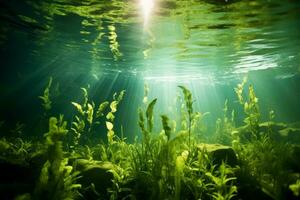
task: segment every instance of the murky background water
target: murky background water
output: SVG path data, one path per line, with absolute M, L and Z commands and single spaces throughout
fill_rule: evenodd
M 265 118 L 269 110 L 275 110 L 276 119 L 289 122 L 300 121 L 300 75 L 300 3 L 296 0 L 283 1 L 275 0 L 266 0 L 225 1 L 221 0 L 189 1 L 161 0 L 125 1 L 87 0 L 83 1 L 67 0 L 31 1 L 1 1 L 0 11 L 0 48 L 1 54 L 0 89 L 1 93 L 0 120 L 5 120 L 10 127 L 18 122 L 28 124 L 27 128 L 33 126 L 43 113 L 39 98 L 51 75 L 58 92 L 53 96 L 55 104 L 53 114 L 62 113 L 71 118 L 75 111 L 69 101 L 79 101 L 81 94 L 80 87 L 89 88 L 90 95 L 96 103 L 111 98 L 113 93 L 125 89 L 127 94 L 120 106 L 117 116 L 117 124 L 123 124 L 124 130 L 128 137 L 133 138 L 137 127 L 137 107 L 142 106 L 144 83 L 149 85 L 149 99 L 158 98 L 157 114 L 174 112 L 173 102 L 178 92 L 177 85 L 184 85 L 191 89 L 195 99 L 196 110 L 211 113 L 207 118 L 209 125 L 214 126 L 215 120 L 221 115 L 225 99 L 229 100 L 229 109 L 241 110 L 234 93 L 234 87 L 246 76 L 254 86 Z

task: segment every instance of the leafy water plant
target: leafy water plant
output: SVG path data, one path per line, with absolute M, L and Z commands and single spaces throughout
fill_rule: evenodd
M 205 148 L 199 150 L 196 148 L 192 150 L 198 152 L 192 154 L 197 156 L 195 157 L 189 156 L 185 158 L 184 176 L 182 176 L 182 182 L 188 189 L 188 193 L 190 193 L 189 199 L 232 199 L 237 193 L 237 188 L 235 185 L 235 181 L 236 179 L 234 169 L 223 162 L 217 166 L 218 165 L 213 164 L 213 160 Z
M 78 177 L 79 172 L 73 172 L 73 167 L 68 165 L 68 158 L 64 158 L 62 146 L 62 141 L 63 137 L 67 134 L 68 130 L 66 128 L 67 122 L 63 120 L 63 116 L 61 114 L 59 118 L 51 117 L 49 120 L 49 132 L 45 133 L 47 151 L 46 149 L 47 160 L 42 167 L 39 179 L 36 185 L 35 190 L 33 195 L 33 199 L 74 199 L 78 195 L 77 190 L 82 186 L 79 184 L 74 183 Z
M 227 166 L 223 161 L 215 175 L 210 172 L 205 173 L 205 175 L 209 177 L 212 181 L 214 183 L 210 184 L 214 187 L 214 191 L 211 195 L 213 199 L 218 200 L 229 200 L 233 198 L 236 195 L 237 191 L 237 187 L 233 185 L 233 181 L 237 178 L 233 176 L 234 172 L 232 168 L 228 166 Z
M 14 137 L 7 139 L 3 137 L 3 138 L 0 139 L 0 158 L 4 159 L 10 162 L 23 164 L 27 164 L 28 160 L 30 160 L 31 156 L 31 152 L 34 150 L 36 151 L 38 150 L 33 148 L 33 144 L 31 141 L 23 139 L 19 137 L 14 138 Z
M 175 164 L 175 174 L 174 178 L 175 184 L 175 198 L 176 200 L 180 200 L 181 188 L 181 183 L 183 179 L 184 176 L 185 162 L 187 158 L 187 154 L 186 156 L 184 152 L 182 155 L 177 156 Z
M 223 114 L 222 118 L 218 118 L 216 122 L 216 140 L 221 143 L 223 144 L 230 145 L 232 142 L 233 138 L 232 133 L 234 133 L 235 129 L 236 129 L 234 120 L 235 116 L 235 114 L 234 110 L 231 111 L 231 115 L 229 118 L 228 104 L 228 100 L 226 100 L 224 104 L 223 113 Z
M 155 100 L 152 100 L 148 106 L 146 111 L 147 125 L 148 132 L 151 133 L 153 128 L 154 119 L 152 118 L 154 118 L 153 115 L 153 110 L 156 103 L 157 99 L 153 99 Z
M 161 115 L 162 123 L 163 128 L 165 136 L 167 137 L 167 141 L 170 141 L 171 135 L 171 127 L 169 125 L 169 118 L 165 115 Z
M 243 96 L 244 85 L 246 84 L 247 80 L 248 79 L 244 78 L 242 83 L 237 85 L 235 89 L 239 102 L 244 108 L 244 112 L 246 116 L 244 120 L 245 123 L 251 134 L 251 139 L 256 139 L 259 137 L 258 134 L 260 119 L 260 112 L 258 104 L 258 98 L 257 98 L 252 85 L 249 86 L 248 91 L 248 100 L 246 100 Z
M 123 55 L 120 51 L 120 46 L 117 40 L 116 26 L 113 24 L 109 25 L 108 24 L 109 35 L 108 37 L 110 44 L 109 46 L 115 60 L 117 60 Z
M 262 127 L 257 99 L 252 86 L 249 87 L 248 94 L 242 94 L 246 81 L 236 87 L 236 94 L 243 107 L 245 115 L 245 126 L 238 127 L 234 122 L 235 112 L 229 112 L 229 103 L 225 101 L 223 115 L 217 122 L 217 131 L 220 137 L 218 142 L 231 144 L 232 148 L 228 146 L 223 149 L 208 149 L 208 144 L 202 144 L 205 131 L 203 119 L 208 113 L 194 112 L 191 92 L 183 86 L 179 86 L 183 93 L 184 100 L 181 115 L 178 119 L 182 119 L 186 125 L 181 126 L 178 131 L 166 115 L 160 115 L 162 129 L 158 130 L 159 126 L 155 123 L 156 112 L 155 107 L 158 100 L 154 99 L 148 103 L 146 108 L 139 110 L 138 124 L 142 133 L 141 141 L 136 139 L 134 143 L 128 143 L 121 127 L 121 138 L 115 133 L 117 125 L 115 119 L 119 104 L 123 98 L 125 92 L 115 93 L 111 102 L 105 101 L 96 105 L 89 96 L 87 89 L 82 88 L 83 98 L 81 103 L 71 102 L 77 111 L 70 129 L 62 116 L 49 118 L 49 130 L 44 136 L 46 141 L 40 145 L 35 141 L 30 141 L 23 139 L 0 138 L 0 160 L 30 167 L 39 176 L 33 189 L 19 196 L 18 199 L 102 199 L 175 199 L 212 199 L 219 200 L 244 199 L 243 192 L 249 183 L 251 188 L 257 188 L 272 199 L 284 199 L 287 191 L 295 196 L 299 195 L 299 177 L 292 174 L 289 168 L 284 168 L 290 158 L 291 146 L 274 140 L 270 137 L 278 132 L 274 127 L 274 112 L 269 112 L 269 122 Z M 67 143 L 62 143 L 70 131 L 77 136 L 78 141 L 83 134 L 88 138 L 90 133 L 100 133 L 107 131 L 107 141 L 102 141 L 96 144 L 78 142 L 71 150 Z M 238 159 L 238 167 L 228 161 L 227 152 L 232 152 L 232 156 Z M 251 137 L 248 141 L 243 138 L 244 133 L 250 133 Z M 97 128 L 101 124 L 106 130 Z M 223 162 L 218 162 L 218 155 Z M 94 176 L 98 176 L 97 180 L 93 180 Z M 197 137 L 196 132 L 201 138 Z
M 144 123 L 142 122 L 143 118 L 141 111 L 140 112 L 140 127 L 143 132 L 143 140 L 142 144 L 145 157 L 148 160 L 154 160 L 153 155 L 149 154 L 152 151 L 148 151 L 151 149 L 152 142 L 155 142 L 150 139 L 154 137 L 152 137 L 153 131 L 153 125 L 154 117 L 153 115 L 154 107 L 157 101 L 157 99 L 153 99 L 149 104 L 146 110 L 147 129 L 145 129 L 145 125 L 143 125 Z
M 119 93 L 120 94 L 114 93 L 113 97 L 113 101 L 110 104 L 110 111 L 106 116 L 107 122 L 106 120 L 106 125 L 108 132 L 107 131 L 108 144 L 113 144 L 115 135 L 113 129 L 114 125 L 113 125 L 115 117 L 115 112 L 117 111 L 117 107 L 119 103 L 120 103 L 124 96 L 125 92 L 125 90 L 124 90 Z
M 44 88 L 43 96 L 39 96 L 39 97 L 42 101 L 42 105 L 46 113 L 48 111 L 52 108 L 52 102 L 50 96 L 51 98 L 50 91 L 50 90 L 52 83 L 53 78 L 51 77 L 50 76 L 49 81 L 45 89 Z
M 145 115 L 143 111 L 140 107 L 138 111 L 139 117 L 139 121 L 138 123 L 142 133 L 142 139 L 141 150 L 139 153 L 137 148 L 134 154 L 133 152 L 133 157 L 138 158 L 138 160 L 139 161 L 134 163 L 138 164 L 133 168 L 136 168 L 138 171 L 149 170 L 153 167 L 149 165 L 149 161 L 153 159 L 153 155 L 151 150 L 151 146 L 153 141 L 151 136 L 153 127 L 153 119 L 154 121 L 153 114 L 154 106 L 155 106 L 157 99 L 153 99 L 149 104 L 147 107 L 146 113 Z M 143 116 L 146 116 L 147 123 L 145 123 L 145 117 Z
M 293 184 L 289 185 L 289 189 L 292 191 L 294 195 L 298 197 L 299 195 L 300 197 L 300 179 L 299 179 Z
M 72 124 L 73 126 L 74 127 L 70 129 L 75 133 L 75 143 L 78 143 L 78 141 L 77 141 L 81 136 L 83 132 L 90 132 L 92 127 L 94 110 L 95 105 L 94 102 L 89 102 L 88 93 L 87 89 L 85 88 L 81 88 L 83 95 L 83 100 L 82 104 L 77 103 L 75 102 L 71 102 L 71 103 L 77 110 L 79 114 L 79 116 L 75 115 L 75 120 Z M 86 126 L 87 123 L 90 126 Z
M 279 199 L 283 198 L 283 192 L 287 186 L 283 183 L 288 180 L 289 170 L 285 168 L 286 163 L 287 163 L 291 156 L 291 146 L 288 144 L 278 143 L 273 140 L 266 134 L 258 140 L 245 144 L 241 146 L 240 152 L 238 152 L 241 168 L 245 168 L 247 172 L 257 180 L 264 192 L 270 196 L 275 199 Z
M 272 135 L 277 134 L 271 126 L 275 124 L 274 119 L 275 115 L 273 109 L 269 113 L 269 120 L 267 123 L 266 129 L 262 129 L 260 110 L 258 104 L 258 99 L 255 94 L 253 86 L 250 84 L 248 91 L 248 99 L 247 101 L 243 94 L 243 88 L 246 83 L 246 79 L 244 79 L 242 83 L 238 85 L 235 91 L 241 105 L 243 105 L 245 116 L 244 123 L 245 121 L 246 126 L 235 129 L 232 133 L 232 146 L 237 152 L 240 163 L 241 170 L 247 173 L 250 178 L 254 178 L 260 185 L 262 189 L 266 194 L 274 199 L 282 199 L 284 195 L 284 191 L 287 190 L 287 185 L 283 184 L 287 179 L 289 173 L 285 166 L 285 165 L 291 157 L 291 145 L 283 142 L 278 142 L 273 139 Z M 243 135 L 240 133 L 250 133 L 250 137 Z
M 180 87 L 183 93 L 186 106 L 186 110 L 188 115 L 188 136 L 189 144 L 188 142 L 189 150 L 191 150 L 191 130 L 192 122 L 194 117 L 193 112 L 193 105 L 192 107 L 193 103 L 192 96 L 191 92 L 185 87 L 183 86 L 179 86 L 178 85 L 179 89 Z
M 83 102 L 81 103 L 71 102 L 76 109 L 79 115 L 75 115 L 71 130 L 72 130 L 74 137 L 74 145 L 78 145 L 79 140 L 83 134 L 87 139 L 92 136 L 91 135 L 95 128 L 101 124 L 101 118 L 105 115 L 104 113 L 108 106 L 110 107 L 110 111 L 106 114 L 106 127 L 108 130 L 108 138 L 111 142 L 114 136 L 113 127 L 113 122 L 115 117 L 114 113 L 117 111 L 117 107 L 120 102 L 125 94 L 124 90 L 117 94 L 116 92 L 113 96 L 113 100 L 110 104 L 108 101 L 105 101 L 96 106 L 94 102 L 89 99 L 88 92 L 87 88 L 81 88 L 83 95 Z
M 11 147 L 11 144 L 12 143 L 8 142 L 4 137 L 0 139 L 0 155 L 3 156 L 2 154 L 5 154 L 10 147 Z
M 236 88 L 234 88 L 234 90 L 238 98 L 240 104 L 242 105 L 244 104 L 244 100 L 243 93 L 245 85 L 247 82 L 247 77 L 244 77 L 242 82 L 238 84 Z
M 63 159 L 59 164 L 55 170 L 52 163 L 48 160 L 43 166 L 38 183 L 37 184 L 33 197 L 33 199 L 42 199 L 40 198 L 47 199 L 68 199 L 70 200 L 75 198 L 80 194 L 76 191 L 82 186 L 75 183 L 78 178 L 79 172 L 74 172 L 73 167 L 68 165 L 68 159 Z

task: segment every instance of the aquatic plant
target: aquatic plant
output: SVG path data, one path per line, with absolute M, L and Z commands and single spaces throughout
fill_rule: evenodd
M 81 186 L 80 184 L 76 184 L 75 181 L 77 180 L 79 172 L 73 172 L 73 167 L 68 165 L 68 158 L 64 158 L 63 153 L 62 145 L 62 141 L 63 137 L 67 134 L 68 130 L 66 128 L 67 122 L 63 120 L 63 116 L 61 114 L 59 118 L 51 117 L 49 120 L 49 132 L 46 133 L 45 136 L 47 148 L 46 152 L 48 160 L 45 162 L 41 170 L 40 176 L 38 181 L 33 195 L 33 199 L 74 199 L 78 195 L 77 191 Z
M 149 160 L 153 159 L 151 153 L 151 136 L 153 128 L 153 113 L 154 107 L 156 103 L 157 99 L 153 99 L 149 104 L 147 107 L 145 115 L 141 108 L 140 107 L 138 111 L 139 117 L 139 121 L 138 123 L 142 133 L 142 141 L 141 152 L 140 156 L 139 153 L 133 156 L 137 156 L 141 158 L 143 159 L 140 159 L 142 168 L 148 169 L 148 170 L 152 167 L 149 167 L 147 163 L 149 162 Z M 146 127 L 144 115 L 146 116 L 147 122 L 147 127 Z
M 147 125 L 148 132 L 151 133 L 153 128 L 154 119 L 153 118 L 153 110 L 156 103 L 157 99 L 153 99 L 155 100 L 152 100 L 148 106 L 146 111 Z
M 169 125 L 169 118 L 165 115 L 161 115 L 162 123 L 165 136 L 167 137 L 167 141 L 170 141 L 171 135 L 171 127 Z
M 213 164 L 213 160 L 210 156 L 205 148 L 201 149 L 192 149 L 197 152 L 197 154 L 193 153 L 193 155 L 198 155 L 195 157 L 181 155 L 185 157 L 184 177 L 182 175 L 182 180 L 185 186 L 188 187 L 188 192 L 193 195 L 188 198 L 193 199 L 230 199 L 234 197 L 237 193 L 237 187 L 235 186 L 235 182 L 236 178 L 234 169 L 228 165 L 223 162 L 218 165 Z
M 116 200 L 121 198 L 119 196 L 123 193 L 130 193 L 121 199 L 131 198 L 134 197 L 130 194 L 131 192 L 131 188 L 127 187 L 124 187 L 128 180 L 128 172 L 127 170 L 116 166 L 108 171 L 113 174 L 112 187 L 107 189 L 110 197 L 110 200 Z
M 113 100 L 110 104 L 108 101 L 105 101 L 96 106 L 94 102 L 89 99 L 88 92 L 87 88 L 81 88 L 83 95 L 83 101 L 81 104 L 76 102 L 70 102 L 76 109 L 79 114 L 74 116 L 74 120 L 72 123 L 72 127 L 71 129 L 73 133 L 74 137 L 74 146 L 78 145 L 78 143 L 82 135 L 83 135 L 87 138 L 91 136 L 93 129 L 101 124 L 101 118 L 104 117 L 104 113 L 108 106 L 110 107 L 110 111 L 106 115 L 106 121 L 105 123 L 108 130 L 107 136 L 109 141 L 113 142 L 114 133 L 113 128 L 113 122 L 115 117 L 114 113 L 117 111 L 117 107 L 120 102 L 125 94 L 124 90 L 117 94 L 116 92 L 113 96 Z
M 0 154 L 2 154 L 6 152 L 7 150 L 8 149 L 9 149 L 11 145 L 5 138 L 1 138 L 0 141 Z
M 245 85 L 247 82 L 247 77 L 244 77 L 242 82 L 238 84 L 236 88 L 234 88 L 234 90 L 238 98 L 240 104 L 242 105 L 244 104 L 244 100 L 243 93 Z
M 10 162 L 24 164 L 26 164 L 31 157 L 31 153 L 33 150 L 38 151 L 37 147 L 33 147 L 33 143 L 29 140 L 25 140 L 19 137 L 14 138 L 14 137 L 7 139 L 3 137 L 3 138 L 0 139 L 0 158 L 4 159 Z
M 48 111 L 52 108 L 52 102 L 50 96 L 50 89 L 52 84 L 52 80 L 53 80 L 51 76 L 49 79 L 49 81 L 45 89 L 44 88 L 43 96 L 39 96 L 39 97 L 42 101 L 42 105 L 46 113 Z
M 235 174 L 234 173 L 233 169 L 228 166 L 227 166 L 223 161 L 221 165 L 220 165 L 218 170 L 217 173 L 218 176 L 214 175 L 210 172 L 205 173 L 205 175 L 209 177 L 213 182 L 212 187 L 213 185 L 214 190 L 215 190 L 212 195 L 212 198 L 216 200 L 229 200 L 233 198 L 236 195 L 237 191 L 237 187 L 233 185 L 233 181 L 237 179 L 236 178 L 231 176 Z
M 68 159 L 63 159 L 58 166 L 48 161 L 43 165 L 38 183 L 37 184 L 33 198 L 34 199 L 67 199 L 71 200 L 78 196 L 77 190 L 82 186 L 75 183 L 78 178 L 79 172 L 73 172 L 73 167 L 68 165 Z M 53 168 L 54 166 L 59 168 Z
M 108 24 L 109 35 L 108 37 L 110 44 L 109 46 L 114 58 L 114 60 L 118 60 L 123 54 L 120 52 L 119 48 L 120 46 L 117 40 L 116 26 L 113 24 L 109 25 Z
M 281 198 L 285 187 L 283 183 L 287 180 L 289 170 L 285 169 L 285 163 L 287 163 L 291 156 L 291 146 L 287 144 L 279 144 L 272 140 L 269 136 L 265 135 L 261 139 L 254 141 L 250 143 L 244 144 L 238 153 L 241 163 L 241 167 L 245 167 L 250 175 L 255 177 L 263 189 L 267 194 L 275 199 Z
M 74 199 L 78 198 L 133 199 L 215 199 L 220 200 L 243 199 L 244 186 L 250 183 L 250 187 L 257 188 L 273 199 L 284 199 L 287 190 L 295 196 L 299 195 L 299 177 L 292 177 L 290 169 L 285 167 L 290 159 L 292 146 L 282 142 L 275 141 L 273 136 L 279 132 L 274 126 L 275 111 L 270 110 L 268 122 L 262 124 L 257 99 L 253 87 L 249 86 L 247 94 L 244 94 L 245 80 L 235 90 L 245 114 L 244 126 L 239 127 L 235 122 L 235 112 L 229 110 L 229 102 L 225 100 L 222 117 L 216 121 L 216 132 L 218 142 L 233 146 L 215 150 L 208 149 L 208 144 L 200 144 L 204 141 L 205 131 L 205 125 L 203 119 L 208 113 L 194 112 L 191 92 L 183 86 L 179 86 L 183 94 L 184 99 L 179 118 L 183 124 L 178 131 L 166 114 L 160 114 L 161 127 L 156 122 L 154 117 L 158 115 L 155 108 L 158 98 L 148 102 L 148 90 L 145 94 L 143 103 L 147 103 L 146 107 L 140 108 L 138 112 L 138 122 L 142 138 L 132 143 L 128 143 L 121 125 L 121 132 L 117 133 L 115 119 L 119 104 L 123 98 L 125 91 L 113 94 L 112 101 L 105 101 L 96 105 L 89 96 L 87 89 L 82 88 L 83 98 L 81 103 L 71 102 L 77 111 L 69 128 L 63 116 L 49 118 L 49 129 L 44 136 L 45 142 L 31 141 L 19 138 L 0 138 L 0 158 L 6 162 L 17 163 L 25 166 L 36 167 L 32 169 L 39 177 L 33 189 L 16 198 L 21 199 Z M 90 137 L 92 133 L 101 134 L 107 132 L 107 141 L 101 141 L 94 143 L 84 143 L 80 141 L 81 136 Z M 102 174 L 99 182 L 95 181 L 86 183 L 82 180 L 89 180 L 84 170 L 99 170 Z M 69 133 L 73 134 L 74 143 L 72 148 L 64 142 Z M 225 150 L 231 151 L 235 161 L 229 160 Z M 107 179 L 108 184 L 101 188 L 101 181 Z M 103 163 L 109 167 L 101 168 Z M 100 125 L 107 130 L 99 129 Z
M 189 142 L 188 144 L 190 150 L 191 148 L 191 130 L 192 122 L 194 117 L 193 113 L 193 109 L 192 105 L 193 103 L 192 96 L 191 92 L 185 87 L 183 86 L 179 86 L 178 85 L 179 89 L 180 87 L 183 93 L 186 106 L 186 110 L 188 115 L 188 137 Z
M 232 142 L 233 138 L 232 134 L 235 130 L 236 129 L 234 120 L 235 116 L 235 114 L 234 110 L 231 111 L 231 115 L 230 118 L 228 117 L 229 113 L 228 108 L 228 100 L 226 100 L 224 104 L 223 113 L 223 114 L 222 118 L 218 118 L 216 122 L 216 131 L 215 136 L 217 141 L 227 145 L 230 145 Z
M 77 103 L 75 102 L 71 102 L 71 103 L 77 110 L 79 114 L 79 116 L 75 115 L 75 120 L 77 121 L 73 121 L 72 124 L 73 127 L 70 129 L 73 131 L 74 135 L 74 142 L 76 146 L 83 132 L 90 132 L 92 127 L 94 111 L 94 108 L 95 106 L 93 102 L 89 102 L 88 93 L 87 89 L 85 88 L 81 88 L 83 95 L 83 100 L 82 104 Z M 90 126 L 86 126 L 87 123 Z
M 107 131 L 108 144 L 113 144 L 115 135 L 113 129 L 113 124 L 115 117 L 114 113 L 117 111 L 117 107 L 121 100 L 122 100 L 125 93 L 125 90 L 124 90 L 119 93 L 120 94 L 114 93 L 113 97 L 113 101 L 110 104 L 110 111 L 106 116 L 107 122 L 106 120 L 106 125 L 108 132 Z M 101 104 L 99 107 L 100 108 Z M 99 108 L 98 110 L 100 110 Z
M 300 179 L 299 179 L 293 184 L 289 185 L 289 189 L 292 191 L 294 195 L 298 197 L 299 195 L 300 197 Z
M 237 85 L 235 89 L 239 102 L 244 108 L 244 112 L 246 116 L 244 120 L 245 123 L 251 134 L 252 139 L 257 139 L 258 135 L 258 132 L 260 120 L 260 112 L 258 104 L 258 99 L 255 94 L 254 89 L 252 85 L 249 86 L 248 91 L 248 100 L 246 100 L 243 96 L 244 85 L 246 84 L 247 80 L 248 79 L 244 78 L 242 83 Z
M 184 151 L 181 155 L 177 156 L 175 163 L 175 176 L 174 174 L 175 182 L 175 199 L 178 200 L 180 199 L 181 189 L 181 183 L 183 179 L 184 175 L 185 163 L 188 153 L 187 155 Z

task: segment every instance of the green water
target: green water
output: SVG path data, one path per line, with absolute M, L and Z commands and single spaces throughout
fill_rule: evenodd
M 37 143 L 54 139 L 43 134 L 49 131 L 48 120 L 63 114 L 67 124 L 68 133 L 62 138 L 63 144 L 64 158 L 87 158 L 87 156 L 77 157 L 71 153 L 77 152 L 82 155 L 84 145 L 88 145 L 95 154 L 93 160 L 108 161 L 125 170 L 129 166 L 111 158 L 96 157 L 100 140 L 109 145 L 110 123 L 113 123 L 113 135 L 121 138 L 126 137 L 127 146 L 137 141 L 144 145 L 145 139 L 138 111 L 140 107 L 145 112 L 150 102 L 157 97 L 153 113 L 153 130 L 149 131 L 157 148 L 166 148 L 155 137 L 167 132 L 162 122 L 161 115 L 168 116 L 173 140 L 182 132 L 189 130 L 188 110 L 180 85 L 185 86 L 192 95 L 193 113 L 199 112 L 206 115 L 194 122 L 196 127 L 192 132 L 192 143 L 219 143 L 234 147 L 232 142 L 238 140 L 231 133 L 236 131 L 242 134 L 250 127 L 252 133 L 260 135 L 255 141 L 241 142 L 247 150 L 259 149 L 260 142 L 264 143 L 260 133 L 263 122 L 285 123 L 280 125 L 268 125 L 268 135 L 271 129 L 279 133 L 282 128 L 291 135 L 274 137 L 280 145 L 274 145 L 274 153 L 264 145 L 262 151 L 270 151 L 271 157 L 286 147 L 281 147 L 281 143 L 299 145 L 300 96 L 300 3 L 296 0 L 226 0 L 181 0 L 131 0 L 127 1 L 115 0 L 87 0 L 81 1 L 69 0 L 17 1 L 0 1 L 0 53 L 1 57 L 0 80 L 0 136 L 18 146 L 20 141 L 11 138 L 25 138 Z M 264 185 L 264 179 L 256 177 L 275 173 L 257 170 L 259 165 L 252 162 L 244 171 L 253 171 L 254 176 L 267 196 L 276 199 L 287 199 L 296 197 L 285 191 L 295 180 L 283 184 L 281 189 L 276 188 L 281 181 L 276 180 L 273 185 Z M 169 180 L 173 175 L 168 174 L 161 184 L 167 184 L 166 194 L 152 194 L 151 198 L 178 199 L 178 180 Z M 247 117 L 256 117 L 257 111 L 251 110 L 248 114 L 245 104 L 252 102 L 248 90 L 252 85 L 258 101 L 252 105 L 259 106 L 259 123 L 247 123 Z M 185 184 L 193 188 L 185 199 L 204 198 L 212 198 L 205 189 L 202 197 L 194 184 L 194 174 L 190 171 L 185 175 L 193 180 L 191 185 L 185 179 Z M 78 139 L 74 138 L 76 116 L 83 119 L 86 125 Z M 247 81 L 243 87 L 244 102 L 239 101 L 235 90 L 246 77 Z M 108 100 L 108 106 L 98 120 L 96 112 L 99 104 Z M 234 148 L 241 162 L 247 163 L 247 152 Z M 1 158 L 10 158 L 7 147 L 5 143 L 0 144 Z M 177 151 L 193 152 L 185 137 L 181 142 L 190 148 L 179 146 Z M 172 153 L 174 159 L 160 167 L 176 166 L 176 158 L 181 152 Z M 89 105 L 93 108 L 93 119 L 89 126 Z M 72 101 L 80 104 L 84 110 L 82 116 Z M 123 144 L 119 141 L 118 146 L 110 153 L 124 155 L 117 150 Z M 117 95 L 125 89 L 125 97 L 117 101 Z M 33 198 L 41 196 L 29 190 L 14 194 L 29 192 Z M 247 196 L 242 189 L 237 198 L 243 199 Z M 110 193 L 110 198 L 121 199 L 123 194 L 119 190 L 119 198 Z M 46 144 L 48 154 L 59 155 L 50 151 L 51 144 Z M 117 103 L 115 112 L 112 104 L 113 100 Z M 51 107 L 44 106 L 48 99 Z M 109 112 L 114 115 L 114 119 L 108 117 Z M 88 92 L 85 98 L 82 87 Z M 88 195 L 86 189 L 79 192 Z M 276 165 L 279 171 L 287 172 Z M 137 199 L 142 197 L 133 192 Z M 0 188 L 0 195 L 6 189 Z M 42 192 L 36 186 L 34 191 Z M 41 151 L 40 147 L 36 147 L 36 152 Z M 54 145 L 62 142 L 54 140 Z M 264 163 L 272 162 L 265 158 Z M 100 199 L 109 197 L 100 195 Z M 42 167 L 39 165 L 38 176 Z M 133 151 L 125 148 L 127 153 Z M 47 89 L 50 95 L 46 98 Z M 150 147 L 142 147 L 142 151 Z M 264 171 L 268 167 L 261 166 Z M 54 166 L 55 160 L 49 165 Z M 128 174 L 124 173 L 125 181 Z M 148 119 L 145 114 L 145 124 Z M 141 191 L 147 190 L 141 186 Z

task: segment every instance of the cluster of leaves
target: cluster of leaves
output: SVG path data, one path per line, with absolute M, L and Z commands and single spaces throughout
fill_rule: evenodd
M 290 170 L 286 166 L 286 165 L 292 157 L 292 147 L 290 144 L 276 141 L 271 136 L 275 134 L 272 128 L 272 124 L 275 124 L 274 120 L 275 116 L 273 109 L 269 113 L 269 120 L 267 123 L 267 127 L 264 131 L 261 127 L 260 118 L 261 115 L 258 104 L 258 99 L 256 96 L 252 85 L 249 86 L 248 95 L 248 99 L 246 102 L 243 92 L 247 80 L 245 78 L 242 83 L 238 85 L 235 89 L 240 104 L 243 105 L 245 117 L 244 122 L 246 126 L 235 128 L 233 127 L 231 134 L 232 142 L 232 146 L 237 152 L 240 164 L 241 173 L 246 173 L 249 179 L 255 179 L 264 192 L 274 199 L 284 199 L 284 191 L 286 191 L 288 186 Z
M 300 197 L 300 180 L 299 178 L 296 182 L 290 185 L 289 186 L 290 190 L 292 191 L 294 195 L 298 197 L 299 195 Z
M 110 43 L 110 45 L 109 46 L 115 60 L 118 60 L 123 55 L 120 50 L 120 46 L 117 40 L 116 26 L 112 24 L 108 26 L 109 34 L 108 38 Z
M 230 145 L 232 142 L 233 138 L 236 139 L 233 135 L 235 130 L 236 130 L 235 123 L 235 113 L 233 109 L 230 117 L 228 117 L 229 115 L 228 105 L 228 101 L 226 100 L 224 104 L 223 113 L 223 114 L 222 118 L 218 118 L 216 122 L 216 139 L 217 141 L 227 145 Z
M 45 89 L 44 88 L 43 96 L 39 96 L 39 97 L 42 101 L 42 105 L 45 111 L 46 112 L 50 110 L 52 106 L 52 102 L 50 96 L 50 89 L 52 84 L 52 80 L 53 80 L 51 76 L 49 79 L 49 81 Z
M 267 136 L 265 136 L 258 140 L 243 145 L 238 153 L 240 161 L 240 165 L 245 169 L 243 169 L 250 177 L 254 177 L 261 187 L 267 194 L 275 199 L 279 198 L 283 198 L 283 192 L 285 189 L 285 182 L 288 182 L 288 175 L 290 172 L 285 168 L 286 164 L 290 158 L 291 152 L 291 147 L 286 144 L 279 144 L 274 141 Z
M 49 131 L 44 135 L 46 140 L 46 148 L 47 160 L 44 164 L 41 170 L 40 176 L 33 194 L 34 199 L 73 199 L 78 195 L 77 190 L 82 186 L 75 183 L 79 173 L 73 171 L 73 167 L 68 164 L 68 158 L 65 158 L 63 154 L 63 146 L 62 141 L 64 136 L 68 133 L 67 126 L 67 122 L 63 120 L 63 116 L 61 114 L 59 118 L 51 117 L 49 120 Z
M 37 150 L 35 146 L 34 148 L 33 145 L 31 141 L 24 140 L 21 138 L 20 137 L 16 138 L 11 138 L 7 139 L 3 137 L 3 138 L 0 139 L 0 158 L 16 163 L 25 163 L 30 159 L 32 155 L 31 154 L 32 152 Z
M 108 131 L 107 134 L 108 142 L 109 144 L 113 144 L 114 142 L 114 138 L 115 136 L 113 128 L 114 128 L 113 124 L 115 117 L 115 112 L 117 111 L 117 107 L 118 105 L 121 101 L 122 100 L 125 93 L 125 91 L 124 90 L 119 93 L 120 94 L 114 93 L 113 97 L 113 101 L 110 104 L 110 111 L 106 116 L 106 126 Z
M 194 117 L 193 112 L 193 108 L 192 104 L 193 106 L 192 96 L 191 92 L 185 87 L 183 86 L 179 86 L 177 87 L 181 88 L 183 93 L 186 106 L 186 109 L 188 117 L 188 126 L 189 142 L 189 146 L 191 149 L 191 130 L 192 122 Z
M 72 123 L 72 127 L 71 129 L 74 134 L 74 142 L 75 146 L 78 145 L 79 140 L 83 134 L 86 138 L 91 137 L 91 133 L 93 132 L 93 129 L 100 125 L 100 121 L 103 116 L 104 118 L 104 113 L 108 106 L 110 107 L 110 111 L 106 114 L 106 127 L 108 130 L 108 141 L 112 142 L 114 135 L 113 126 L 113 122 L 115 118 L 115 112 L 117 111 L 117 107 L 120 102 L 123 98 L 125 91 L 121 91 L 118 96 L 117 92 L 113 96 L 113 100 L 110 104 L 108 101 L 105 101 L 96 106 L 94 102 L 90 100 L 88 96 L 88 92 L 86 88 L 81 88 L 83 95 L 83 101 L 81 104 L 76 102 L 71 102 L 78 112 L 78 115 L 75 115 L 74 119 L 75 119 Z
M 236 93 L 240 104 L 244 106 L 244 112 L 246 116 L 244 119 L 244 121 L 246 125 L 248 130 L 250 131 L 252 139 L 257 139 L 259 132 L 258 134 L 260 119 L 260 112 L 258 104 L 258 99 L 255 94 L 254 89 L 252 85 L 249 86 L 248 91 L 248 100 L 247 100 L 243 97 L 243 93 L 244 87 L 248 79 L 244 78 L 243 82 L 236 87 L 235 90 Z
M 142 134 L 142 139 L 141 143 L 136 143 L 128 146 L 130 154 L 129 163 L 131 164 L 127 168 L 127 179 L 138 181 L 139 187 L 144 191 L 137 191 L 137 188 L 131 188 L 130 194 L 138 199 L 147 196 L 149 200 L 154 198 L 161 199 L 181 199 L 181 197 L 191 192 L 186 190 L 192 190 L 193 198 L 197 199 L 201 197 L 199 193 L 199 188 L 195 186 L 200 182 L 206 182 L 207 188 L 203 190 L 201 194 L 206 196 L 210 199 L 231 199 L 236 193 L 236 187 L 232 185 L 234 180 L 233 173 L 228 172 L 230 168 L 224 163 L 216 170 L 211 170 L 211 173 L 207 173 L 209 168 L 214 169 L 213 165 L 207 165 L 205 169 L 203 167 L 203 160 L 196 156 L 199 152 L 195 147 L 192 153 L 191 147 L 191 143 L 197 143 L 196 138 L 189 136 L 189 131 L 176 133 L 173 132 L 170 126 L 169 119 L 166 115 L 161 115 L 162 127 L 163 129 L 159 135 L 153 133 L 154 109 L 157 99 L 153 99 L 148 105 L 145 113 L 139 108 L 139 124 Z M 191 94 L 189 90 L 184 87 L 186 97 L 187 113 L 190 114 L 190 119 L 194 118 L 195 114 L 193 112 Z M 196 174 L 195 171 L 201 171 L 202 176 L 199 177 L 199 173 Z M 197 176 L 197 180 L 193 179 Z

